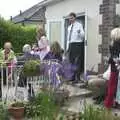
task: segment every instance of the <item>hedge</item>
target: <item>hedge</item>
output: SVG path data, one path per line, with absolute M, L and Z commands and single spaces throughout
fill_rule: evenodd
M 5 21 L 4 19 L 0 17 L 0 48 L 3 48 L 3 46 L 6 41 L 10 41 L 12 43 L 14 51 L 17 53 L 21 53 L 23 45 L 26 44 L 31 44 L 35 42 L 36 40 L 36 29 L 35 27 L 25 26 L 26 27 L 19 25 L 15 24 L 9 21 Z

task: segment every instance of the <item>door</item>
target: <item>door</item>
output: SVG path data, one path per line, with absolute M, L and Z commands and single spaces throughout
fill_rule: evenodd
M 83 26 L 85 32 L 84 45 L 84 75 L 86 75 L 86 70 L 87 72 L 86 68 L 87 62 L 87 11 L 79 14 L 77 14 L 77 21 L 79 21 Z M 67 29 L 69 25 L 69 21 L 68 17 L 65 17 L 64 20 L 64 32 L 65 30 L 64 39 L 65 37 L 64 42 L 64 47 L 66 50 L 67 42 Z

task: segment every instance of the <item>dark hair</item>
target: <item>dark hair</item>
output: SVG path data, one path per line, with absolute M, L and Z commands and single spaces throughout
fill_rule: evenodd
M 68 15 L 71 16 L 72 16 L 76 18 L 76 14 L 73 12 L 72 12 Z
M 61 54 L 61 48 L 60 44 L 56 41 L 54 41 L 50 47 L 51 51 L 55 54 L 57 55 Z

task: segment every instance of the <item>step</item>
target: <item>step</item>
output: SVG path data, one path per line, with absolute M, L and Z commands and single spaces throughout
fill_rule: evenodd
M 69 95 L 70 98 L 81 97 L 90 97 L 92 95 L 92 91 L 86 90 L 88 89 L 83 89 L 76 87 L 72 85 L 68 85 L 64 84 L 62 87 L 62 89 L 64 89 L 68 90 L 70 94 Z
M 74 98 L 76 99 L 72 99 L 68 101 L 66 106 L 63 107 L 63 109 L 68 111 L 71 112 L 79 113 L 79 112 L 83 111 L 84 107 L 84 103 L 91 104 L 93 104 L 93 102 L 92 98 Z
M 73 86 L 80 88 L 87 88 L 86 84 L 84 83 L 75 83 L 77 84 L 73 84 Z

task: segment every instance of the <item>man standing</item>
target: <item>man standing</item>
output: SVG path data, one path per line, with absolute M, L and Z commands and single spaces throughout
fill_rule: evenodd
M 67 43 L 67 46 L 69 55 L 69 59 L 72 64 L 76 64 L 78 69 L 77 70 L 72 80 L 78 81 L 79 79 L 80 81 L 80 75 L 84 70 L 84 32 L 83 25 L 77 21 L 76 20 L 76 14 L 74 13 L 70 13 L 69 16 L 70 25 L 68 27 Z

